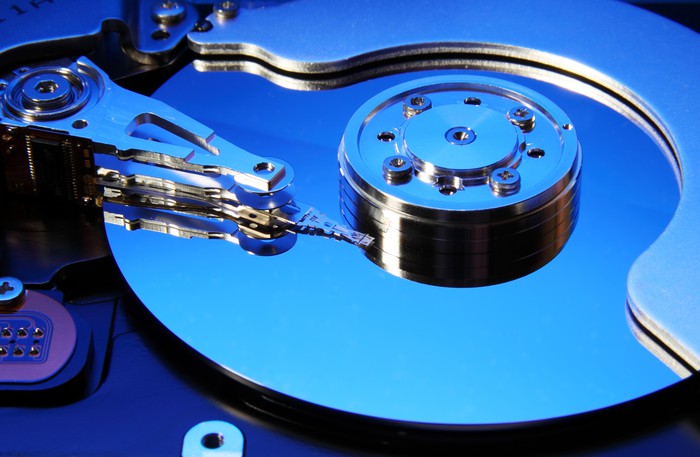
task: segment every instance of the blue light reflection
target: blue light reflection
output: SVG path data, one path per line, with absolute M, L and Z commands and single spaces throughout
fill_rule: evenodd
M 563 252 L 545 267 L 523 278 L 501 285 L 469 289 L 451 289 L 418 284 L 392 276 L 365 259 L 357 248 L 338 242 L 300 236 L 292 251 L 275 257 L 256 257 L 224 242 L 182 239 L 146 232 L 128 232 L 113 226 L 106 227 L 115 256 L 132 288 L 157 318 L 196 350 L 234 372 L 271 389 L 324 406 L 374 416 L 414 421 L 448 423 L 496 423 L 542 419 L 591 410 L 629 400 L 676 382 L 679 378 L 635 341 L 625 321 L 626 275 L 633 260 L 659 235 L 672 216 L 679 196 L 674 174 L 659 150 L 643 132 L 619 115 L 589 99 L 543 83 L 508 77 L 546 95 L 565 110 L 576 126 L 583 149 L 583 184 L 579 223 Z M 294 165 L 298 197 L 339 221 L 337 148 L 347 120 L 364 101 L 384 89 L 408 80 L 448 71 L 386 77 L 345 88 L 318 92 L 300 92 L 281 88 L 257 76 L 242 74 L 202 74 L 186 67 L 154 95 L 209 126 L 230 141 L 259 155 L 280 157 Z

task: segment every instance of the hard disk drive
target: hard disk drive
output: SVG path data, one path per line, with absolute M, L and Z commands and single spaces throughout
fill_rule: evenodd
M 700 275 L 698 271 L 700 187 L 696 104 L 700 95 L 697 4 L 631 4 L 609 1 L 553 2 L 245 0 L 210 3 L 173 0 L 123 2 L 58 0 L 0 3 L 0 209 L 0 411 L 3 415 L 1 455 L 257 456 L 268 455 L 694 455 L 698 452 Z

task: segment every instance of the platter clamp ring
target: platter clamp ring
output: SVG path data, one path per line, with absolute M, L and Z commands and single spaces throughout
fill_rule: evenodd
M 578 216 L 581 162 L 581 150 L 573 124 L 560 108 L 540 94 L 511 82 L 483 76 L 459 76 L 420 79 L 386 90 L 367 101 L 352 117 L 346 129 L 339 150 L 341 212 L 352 227 L 375 238 L 375 242 L 367 251 L 368 258 L 392 274 L 422 283 L 454 287 L 482 286 L 512 280 L 530 273 L 552 260 L 563 247 L 573 231 Z

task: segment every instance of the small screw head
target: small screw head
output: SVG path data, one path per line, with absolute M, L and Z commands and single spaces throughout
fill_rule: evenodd
M 535 124 L 535 115 L 532 109 L 524 106 L 519 106 L 510 109 L 507 114 L 507 118 L 509 119 L 511 123 L 521 128 L 525 132 L 529 132 L 534 128 Z
M 38 356 L 40 352 L 39 348 L 36 346 L 31 346 L 30 351 L 29 349 L 29 354 L 34 357 Z
M 509 168 L 496 168 L 491 174 L 489 180 L 489 184 L 492 190 L 492 192 L 498 196 L 506 196 L 514 194 L 518 192 L 520 188 L 520 182 L 521 180 L 519 172 L 513 168 L 507 167 Z
M 186 8 L 184 2 L 170 0 L 156 1 L 152 7 L 152 17 L 154 21 L 160 24 L 174 24 L 180 22 L 186 15 Z
M 23 338 L 28 336 L 28 332 L 26 328 L 25 328 L 22 327 L 17 330 L 17 334 L 18 338 Z
M 35 328 L 32 334 L 34 338 L 40 338 L 44 336 L 44 331 L 42 328 L 36 327 L 38 328 Z
M 25 291 L 22 282 L 15 278 L 9 277 L 0 277 L 0 308 L 11 308 L 19 306 L 24 302 L 25 296 Z
M 395 156 L 391 156 L 385 159 L 383 163 L 383 174 L 386 181 L 390 184 L 405 184 L 412 178 L 413 168 L 411 161 L 407 158 L 402 156 L 397 155 Z
M 6 356 L 8 353 L 8 351 L 6 347 L 0 347 L 0 356 Z
M 238 1 L 230 0 L 218 1 L 214 6 L 213 10 L 216 16 L 223 19 L 230 19 L 234 17 L 238 14 L 239 6 Z
M 432 106 L 432 102 L 427 96 L 419 94 L 415 94 L 410 96 L 409 96 L 404 99 L 403 108 L 404 117 L 409 118 L 413 116 L 421 113 L 431 108 Z
M 24 347 L 22 346 L 15 346 L 14 350 L 13 351 L 13 355 L 17 356 L 21 356 L 24 355 Z
M 13 333 L 12 334 L 12 329 L 8 327 L 4 327 L 0 332 L 0 336 L 4 338 L 11 338 Z

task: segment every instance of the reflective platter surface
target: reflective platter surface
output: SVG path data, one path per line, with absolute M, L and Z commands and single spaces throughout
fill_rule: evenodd
M 326 239 L 300 236 L 291 251 L 274 257 L 255 257 L 224 241 L 188 240 L 143 231 L 129 232 L 114 226 L 106 226 L 112 250 L 125 278 L 148 309 L 174 334 L 235 377 L 311 403 L 357 414 L 417 422 L 478 424 L 528 421 L 580 413 L 628 401 L 675 383 L 679 378 L 637 342 L 627 324 L 625 310 L 627 272 L 634 259 L 664 230 L 676 207 L 680 193 L 673 170 L 653 141 L 627 119 L 594 101 L 554 86 L 524 78 L 495 75 L 536 90 L 560 106 L 574 123 L 582 146 L 583 162 L 580 214 L 577 226 L 563 251 L 546 266 L 523 278 L 493 286 L 474 288 L 446 288 L 416 283 L 390 275 L 364 257 L 359 248 Z M 381 91 L 406 81 L 434 75 L 470 75 L 468 71 L 437 71 L 388 76 L 337 89 L 309 93 L 282 88 L 258 76 L 241 73 L 200 73 L 186 66 L 153 96 L 215 129 L 216 133 L 255 154 L 281 158 L 294 166 L 298 200 L 309 203 L 340 222 L 337 149 L 348 120 L 360 105 Z

